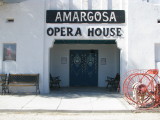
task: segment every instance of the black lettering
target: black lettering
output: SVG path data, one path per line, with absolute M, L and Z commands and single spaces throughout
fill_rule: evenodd
M 122 36 L 121 32 L 121 28 L 117 28 L 117 36 L 121 36 L 120 37 Z
M 94 28 L 89 28 L 88 31 L 88 36 L 94 36 Z
M 72 31 L 74 30 L 70 27 L 67 27 L 67 36 L 73 36 Z
M 65 27 L 61 27 L 61 36 L 65 36 L 66 34 L 65 33 L 65 29 L 64 31 Z
M 55 28 L 55 34 L 53 35 L 57 36 L 57 33 L 60 32 L 60 28 L 56 27 Z
M 109 36 L 109 28 L 103 28 L 103 36 Z
M 98 27 L 95 31 L 95 35 L 100 36 L 102 34 L 102 30 L 99 28 Z
M 52 36 L 54 32 L 53 28 L 48 28 L 47 30 L 47 34 L 50 36 Z
M 115 36 L 115 28 L 111 28 L 110 31 L 110 36 Z
M 79 35 L 82 36 L 81 29 L 79 28 L 77 28 L 77 30 L 75 34 L 75 36 Z

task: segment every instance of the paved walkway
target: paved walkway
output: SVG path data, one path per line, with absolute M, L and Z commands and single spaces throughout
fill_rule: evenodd
M 136 109 L 134 107 L 130 105 L 124 100 L 122 95 L 118 93 L 112 93 L 108 92 L 104 89 L 80 89 L 76 88 L 72 89 L 67 89 L 61 88 L 57 90 L 53 90 L 53 92 L 49 94 L 43 95 L 21 95 L 17 94 L 11 95 L 0 95 L 0 111 L 18 111 L 28 111 L 26 110 L 33 111 L 60 111 L 86 112 L 84 111 L 93 112 L 110 112 L 114 111 L 114 112 L 118 111 L 121 112 L 128 111 L 132 111 Z

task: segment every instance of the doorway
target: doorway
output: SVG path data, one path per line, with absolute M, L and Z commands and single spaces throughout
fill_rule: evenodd
M 70 86 L 73 87 L 77 86 L 84 87 L 97 87 L 98 85 L 98 50 L 70 50 Z
M 108 76 L 113 77 L 118 73 L 120 73 L 120 52 L 115 42 L 114 41 L 86 40 L 57 40 L 54 42 L 54 46 L 50 49 L 50 73 L 53 77 L 60 76 L 60 81 L 61 79 L 60 86 L 63 87 L 70 87 L 75 86 L 79 87 L 83 86 L 90 87 L 106 87 L 106 83 L 105 81 L 107 77 Z M 87 66 L 87 61 L 86 63 L 87 58 L 91 60 Z M 81 58 L 82 62 L 81 65 L 78 58 Z M 92 72 L 95 72 L 95 76 L 92 76 Z M 70 66 L 72 62 L 73 66 Z M 82 71 L 84 70 L 88 71 L 86 72 Z M 76 56 L 80 56 L 76 58 L 75 56 Z M 91 75 L 91 78 L 90 77 L 89 75 Z

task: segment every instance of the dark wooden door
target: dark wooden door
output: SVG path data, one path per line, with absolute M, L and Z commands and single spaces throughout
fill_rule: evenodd
M 70 53 L 70 86 L 97 86 L 98 84 L 98 51 L 96 50 L 71 50 Z

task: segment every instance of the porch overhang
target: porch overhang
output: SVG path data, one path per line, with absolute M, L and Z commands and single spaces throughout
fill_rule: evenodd
M 116 41 L 114 40 L 55 40 L 54 44 L 116 44 Z

